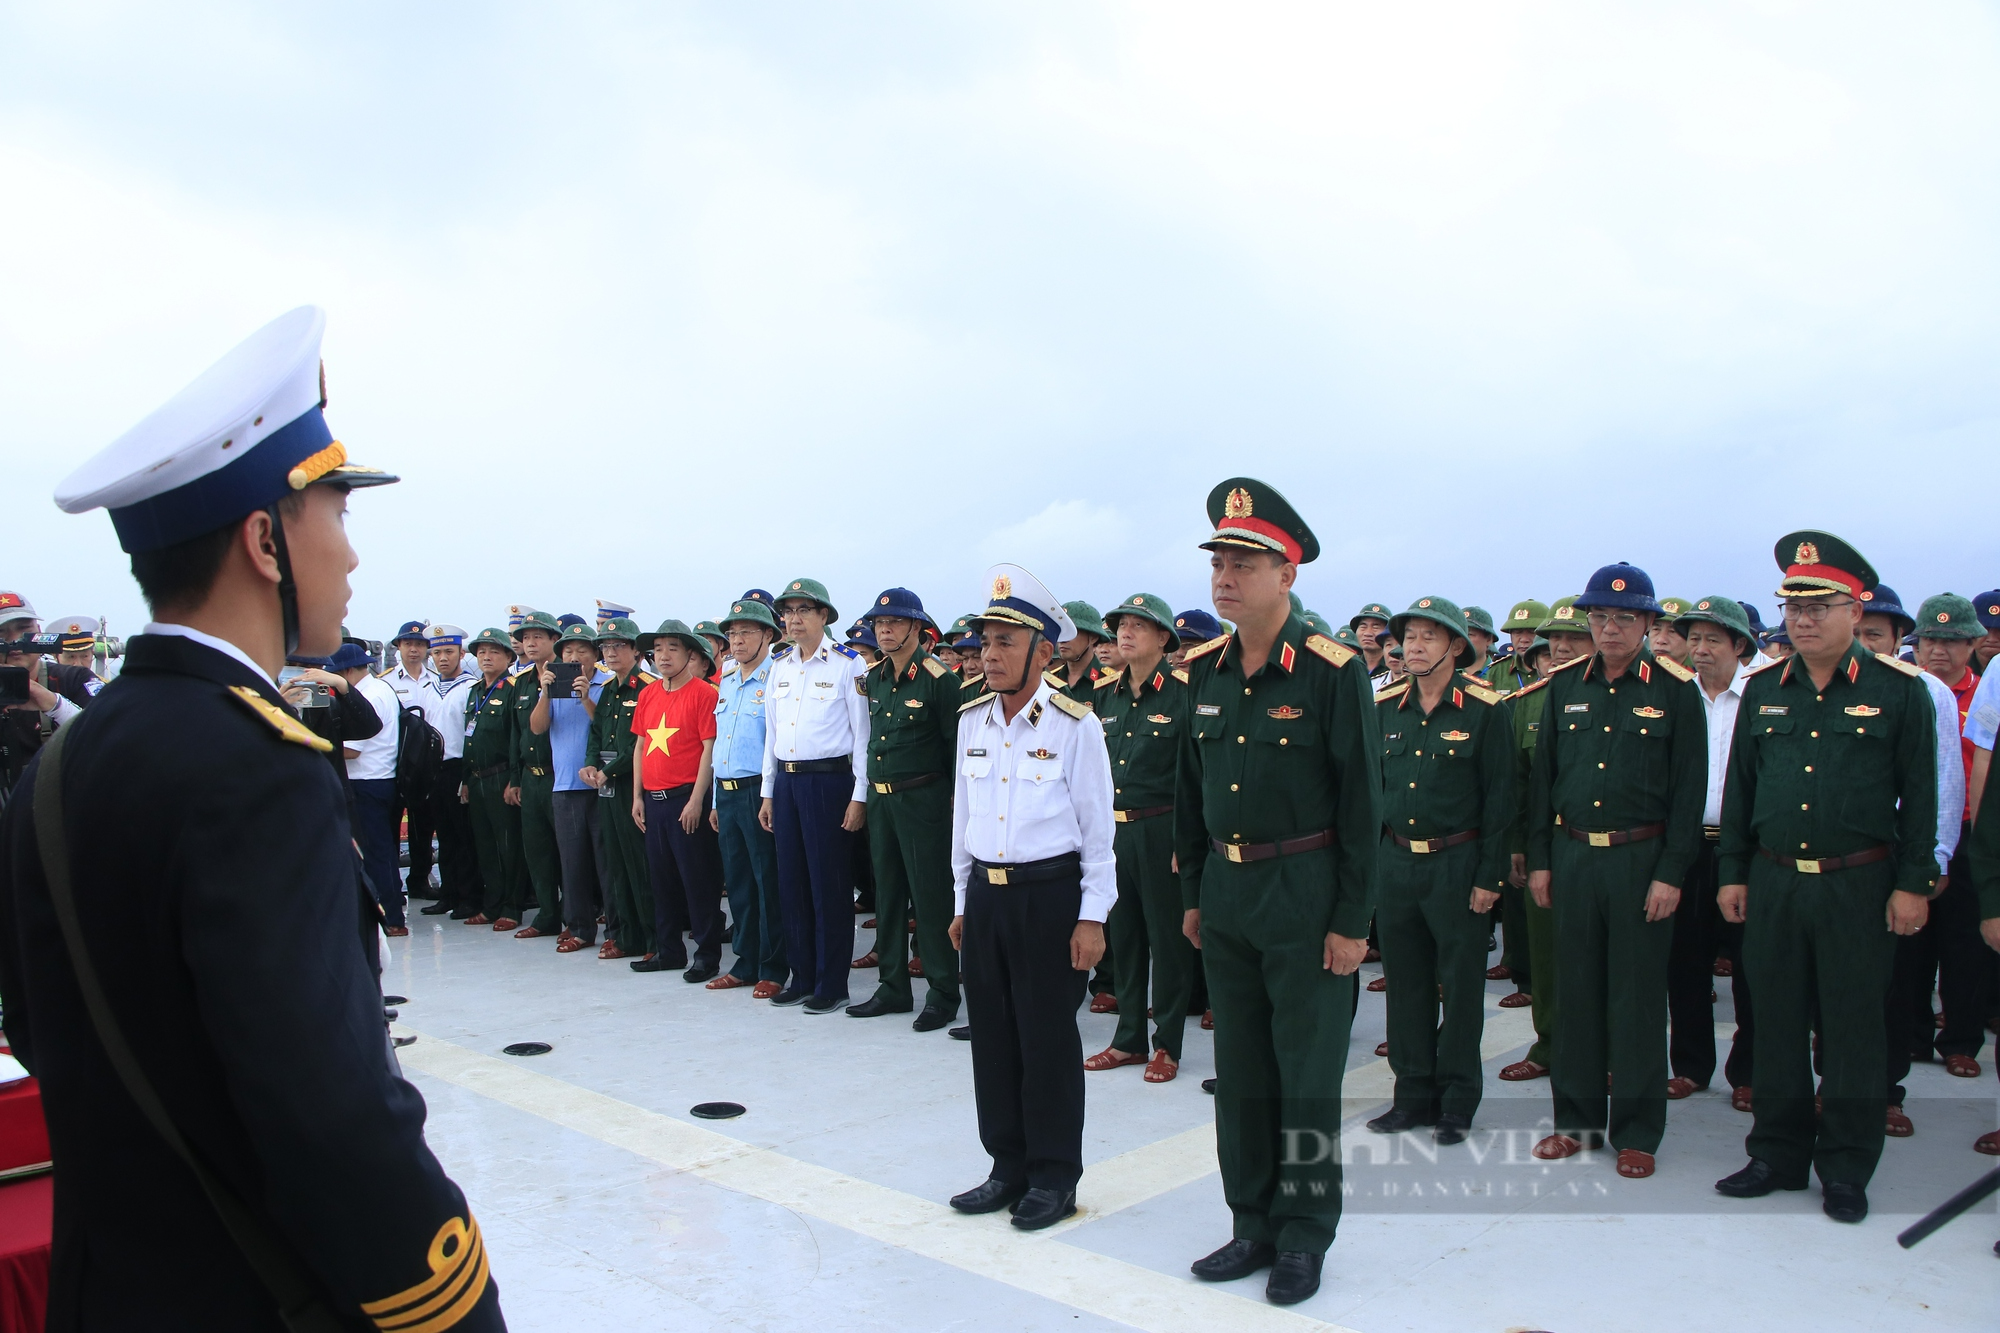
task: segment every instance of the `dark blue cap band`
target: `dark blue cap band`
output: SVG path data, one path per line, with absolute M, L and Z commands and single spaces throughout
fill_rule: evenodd
M 334 441 L 318 406 L 255 444 L 222 468 L 156 496 L 109 511 L 122 548 L 127 553 L 146 552 L 172 546 L 242 518 L 293 493 L 288 477 L 292 470 Z
M 1014 613 L 1025 620 L 1029 627 L 1035 628 L 1053 643 L 1058 639 L 1058 624 L 1046 610 L 1025 599 L 1010 597 L 991 600 L 985 615 L 973 617 L 974 621 L 998 619 L 1005 623 L 1023 623 L 1013 617 L 997 617 L 992 614 L 995 610 L 1003 609 Z

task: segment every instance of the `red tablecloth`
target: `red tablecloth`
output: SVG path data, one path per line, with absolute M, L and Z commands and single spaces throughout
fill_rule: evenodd
M 40 1333 L 44 1329 L 48 1291 L 52 1227 L 53 1177 L 47 1174 L 0 1186 L 0 1333 Z

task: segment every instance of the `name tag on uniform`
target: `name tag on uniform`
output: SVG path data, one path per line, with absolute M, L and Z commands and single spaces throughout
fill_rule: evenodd
M 985 757 L 988 753 L 985 748 L 969 748 L 966 752 L 967 757 Z
M 1781 705 L 1764 705 L 1759 707 L 1759 714 L 1766 716 L 1781 716 L 1788 715 L 1789 707 Z
M 1565 713 L 1587 713 L 1590 706 L 1586 703 L 1572 703 L 1565 705 Z
M 1196 708 L 1197 714 L 1203 716 L 1219 716 L 1221 710 L 1219 705 L 1207 704 L 1198 704 Z
M 466 718 L 465 735 L 468 738 L 472 737 L 475 733 L 477 722 L 476 716 Z

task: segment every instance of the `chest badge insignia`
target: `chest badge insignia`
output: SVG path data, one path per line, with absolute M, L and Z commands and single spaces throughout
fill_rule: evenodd
M 1169 724 L 1172 720 L 1170 716 L 1156 713 L 1147 715 L 1146 720 L 1151 723 L 1159 725 Z
M 1455 730 L 1441 733 L 1439 739 L 1448 742 L 1462 742 L 1470 740 L 1472 735 L 1468 732 Z
M 1303 709 L 1294 706 L 1286 705 L 1267 709 L 1268 717 L 1279 720 L 1293 720 L 1303 716 Z
M 918 709 L 922 708 L 924 704 L 922 700 L 912 698 L 910 699 L 905 699 L 904 703 L 906 707 Z
M 1871 717 L 1880 716 L 1881 708 L 1864 705 L 1846 707 L 1844 711 L 1848 716 L 1863 717 Z
M 1040 761 L 1045 761 L 1057 758 L 1057 753 L 1044 748 L 1038 748 L 1029 753 L 1028 757 Z
M 1783 716 L 1788 715 L 1789 709 L 1787 705 L 1761 705 L 1758 714 L 1768 716 Z
M 1665 711 L 1659 708 L 1647 706 L 1648 707 L 1636 707 L 1632 709 L 1633 714 L 1639 718 L 1651 720 L 1665 717 Z

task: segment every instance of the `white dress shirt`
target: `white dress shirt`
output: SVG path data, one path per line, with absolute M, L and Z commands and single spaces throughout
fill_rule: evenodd
M 407 672 L 399 659 L 380 677 L 395 693 L 401 707 L 424 707 L 418 693 L 426 683 L 437 679 L 436 674 L 427 663 L 422 666 L 418 675 L 413 676 Z
M 143 626 L 141 633 L 183 637 L 211 648 L 243 664 L 277 689 L 277 682 L 241 648 L 229 641 L 184 625 L 162 622 L 149 622 Z
M 1967 794 L 1957 700 L 1951 689 L 1926 670 L 1921 676 L 1930 691 L 1935 711 L 1938 742 L 1938 820 L 1936 858 L 1942 873 L 1949 873 L 1949 865 L 1961 835 Z
M 1050 702 L 1055 692 L 1044 679 L 1029 702 L 1008 722 L 998 697 L 986 699 L 960 714 L 953 817 L 952 860 L 957 915 L 964 914 L 966 888 L 975 860 L 998 865 L 1033 862 L 1077 852 L 1081 856 L 1082 894 L 1078 920 L 1105 921 L 1116 898 L 1112 775 L 1101 723 L 1091 712 L 1078 719 Z
M 347 760 L 347 775 L 350 780 L 395 778 L 399 742 L 399 702 L 395 693 L 383 679 L 370 674 L 351 687 L 372 704 L 382 721 L 381 730 L 373 737 L 342 742 L 343 747 L 356 750 L 357 756 Z
M 870 788 L 866 777 L 869 730 L 868 702 L 859 682 L 868 664 L 853 650 L 824 637 L 813 655 L 801 661 L 795 646 L 772 656 L 765 706 L 766 724 L 760 794 L 772 797 L 776 773 L 783 762 L 851 757 L 854 776 L 853 801 L 866 802 Z
M 482 677 L 478 670 L 466 670 L 462 663 L 458 676 L 447 679 L 432 673 L 418 690 L 412 703 L 421 709 L 427 721 L 443 738 L 443 758 L 448 761 L 462 759 L 466 733 L 465 708 L 466 690 Z
M 1734 730 L 1742 698 L 1744 681 L 1752 669 L 1739 663 L 1730 682 L 1720 694 L 1710 700 L 1705 686 L 1697 682 L 1706 713 L 1708 754 L 1707 790 L 1702 821 L 1710 829 L 1720 826 L 1723 798 Z

